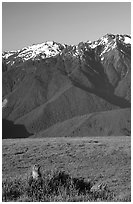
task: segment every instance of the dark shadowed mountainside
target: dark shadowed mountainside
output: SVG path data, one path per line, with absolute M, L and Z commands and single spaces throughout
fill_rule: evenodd
M 30 136 L 30 134 L 29 134 L 24 126 L 24 125 L 15 124 L 14 125 L 12 121 L 9 121 L 5 119 L 3 119 L 2 122 L 2 138 L 5 139 L 10 139 L 21 138 L 25 138 Z

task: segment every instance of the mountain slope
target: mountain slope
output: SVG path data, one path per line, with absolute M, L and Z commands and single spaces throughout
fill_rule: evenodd
M 108 115 L 108 117 L 112 117 L 112 110 L 123 109 L 127 110 L 131 105 L 131 46 L 131 37 L 127 35 L 116 35 L 108 34 L 93 42 L 88 41 L 85 43 L 82 42 L 75 46 L 61 44 L 54 42 L 48 42 L 23 48 L 23 49 L 17 51 L 3 52 L 3 65 L 2 69 L 3 73 L 3 89 L 2 93 L 3 97 L 3 119 L 9 120 L 16 124 L 22 124 L 30 134 L 36 134 L 49 128 L 57 123 L 61 123 L 72 118 L 96 112 L 111 111 Z M 92 132 L 87 134 L 93 134 Z
M 45 130 L 40 132 L 38 136 L 41 137 L 57 137 L 55 136 L 62 137 L 73 137 L 80 136 L 78 137 L 89 136 L 121 136 L 125 135 L 129 136 L 131 133 L 130 129 L 131 127 L 131 115 L 130 109 L 118 109 L 120 110 L 116 110 L 100 112 L 74 117 L 61 123 L 58 123 L 52 126 Z M 30 137 L 37 137 L 36 133 L 35 135 Z

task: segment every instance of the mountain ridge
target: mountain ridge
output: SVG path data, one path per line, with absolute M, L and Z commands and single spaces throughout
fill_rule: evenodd
M 27 52 L 31 52 L 32 54 L 29 58 L 27 57 L 24 59 L 25 61 L 31 59 L 32 57 L 33 61 L 35 59 L 37 55 L 42 54 L 45 54 L 43 55 L 42 55 L 42 59 L 57 55 L 58 54 L 60 54 L 62 50 L 66 49 L 68 47 L 76 47 L 81 43 L 86 43 L 90 46 L 89 47 L 93 49 L 98 46 L 112 41 L 113 39 L 113 44 L 118 43 L 118 41 L 119 41 L 124 44 L 128 45 L 131 44 L 131 36 L 129 35 L 123 34 L 125 35 L 120 35 L 106 34 L 106 35 L 100 38 L 96 41 L 89 41 L 89 40 L 85 42 L 81 42 L 77 45 L 70 45 L 58 43 L 54 41 L 47 41 L 42 43 L 36 44 L 30 45 L 32 46 L 25 47 L 19 50 L 13 51 L 6 51 L 2 52 L 2 55 L 5 60 L 9 58 L 11 56 L 15 54 L 16 55 L 18 54 L 17 58 L 18 57 L 22 58 L 25 55 L 27 55 Z M 49 50 L 51 50 L 51 52 L 56 52 L 51 54 L 50 56 Z M 103 51 L 106 52 L 108 48 L 108 47 Z M 114 46 L 116 46 L 115 44 Z
M 2 73 L 3 95 L 3 119 L 11 121 L 15 124 L 22 124 L 30 134 L 37 134 L 51 127 L 57 123 L 61 123 L 74 117 L 97 112 L 110 111 L 120 109 L 130 109 L 131 103 L 131 37 L 128 35 L 119 35 L 107 34 L 96 41 L 81 42 L 77 45 L 68 45 L 57 43 L 53 41 L 26 47 L 18 51 L 4 52 L 3 55 Z M 129 120 L 130 116 L 126 118 Z

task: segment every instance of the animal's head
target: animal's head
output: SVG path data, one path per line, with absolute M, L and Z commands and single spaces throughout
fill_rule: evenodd
M 33 171 L 38 172 L 40 171 L 40 165 L 36 164 L 35 164 L 32 169 Z

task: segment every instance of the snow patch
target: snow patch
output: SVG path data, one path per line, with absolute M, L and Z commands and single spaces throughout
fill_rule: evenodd
M 56 55 L 61 51 L 58 44 L 57 44 L 52 41 L 48 41 L 48 42 L 35 45 L 30 46 L 24 49 L 19 53 L 18 57 L 20 57 L 24 59 L 25 60 L 32 59 L 30 58 L 34 59 L 39 55 L 41 54 L 41 58 L 48 58 Z
M 14 61 L 12 61 L 11 64 L 11 66 L 16 62 Z
M 8 102 L 6 98 L 2 101 L 2 108 L 3 108 L 7 105 L 7 101 Z
M 108 43 L 108 38 L 106 37 L 102 37 L 101 39 L 101 43 L 99 44 L 103 44 L 104 42 L 104 44 Z
M 56 55 L 62 52 L 60 51 L 67 46 L 65 44 L 61 45 L 60 43 L 56 43 L 53 41 L 48 41 L 43 43 L 38 44 L 34 44 L 30 46 L 22 48 L 21 50 L 16 51 L 4 52 L 2 55 L 3 58 L 7 60 L 5 61 L 8 62 L 8 58 L 14 54 L 15 54 L 14 59 L 17 59 L 10 64 L 13 65 L 16 61 L 19 58 L 22 62 L 26 61 L 30 59 L 35 60 L 41 58 L 43 59 L 51 57 Z
M 88 43 L 89 47 L 93 49 L 98 46 L 98 42 L 96 41 L 92 42 L 90 41 L 86 42 Z
M 11 51 L 11 52 L 4 53 L 3 56 L 6 60 L 7 59 L 15 53 Z
M 99 55 L 101 56 L 105 53 L 109 52 L 109 51 L 114 49 L 115 47 L 116 49 L 117 43 L 116 45 L 116 41 L 112 40 L 114 41 L 110 41 L 110 42 L 106 44 L 106 47 L 105 45 L 103 52 Z
M 124 38 L 124 43 L 127 44 L 131 44 L 131 38 L 126 36 Z

